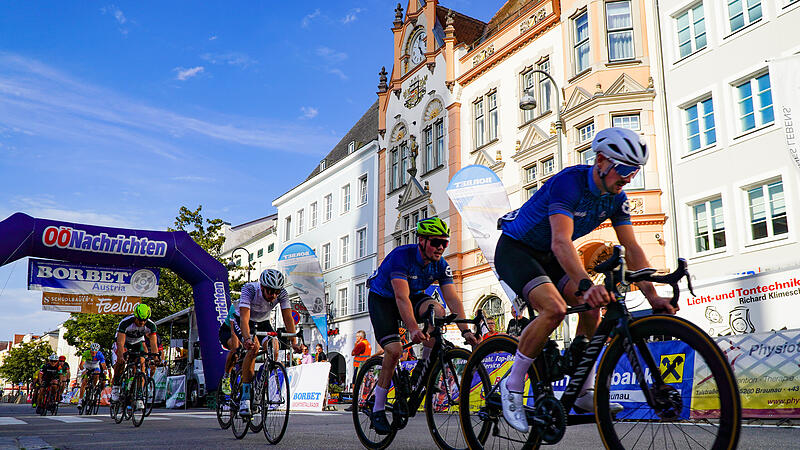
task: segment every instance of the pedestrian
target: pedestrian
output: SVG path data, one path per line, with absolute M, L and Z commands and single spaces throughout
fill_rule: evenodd
M 507 333 L 512 336 L 519 337 L 526 326 L 530 323 L 530 319 L 522 315 L 518 315 L 515 310 L 512 309 L 514 316 L 509 322 L 507 329 Z
M 353 351 L 350 353 L 354 357 L 353 362 L 353 374 L 351 386 L 351 391 L 354 387 L 357 375 L 360 364 L 366 361 L 371 355 L 372 350 L 369 342 L 366 338 L 366 334 L 364 330 L 359 330 L 356 334 L 356 340 Z M 352 403 L 348 408 L 344 409 L 351 412 L 353 408 Z
M 302 345 L 302 354 L 300 360 L 300 364 L 310 364 L 314 362 L 314 356 L 309 353 L 309 349 L 307 345 Z
M 486 319 L 486 323 L 488 328 L 488 332 L 483 335 L 482 340 L 484 340 L 492 336 L 499 334 L 499 333 L 496 329 L 496 323 L 494 317 L 490 317 Z
M 320 362 L 327 361 L 327 357 L 323 350 L 323 347 L 321 343 L 317 343 L 316 346 L 316 351 L 314 355 L 314 359 L 316 362 Z

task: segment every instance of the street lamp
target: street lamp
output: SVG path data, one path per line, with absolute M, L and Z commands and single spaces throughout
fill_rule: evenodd
M 542 70 L 535 69 L 530 71 L 532 73 L 538 73 L 543 75 L 549 79 L 555 91 L 556 105 L 556 122 L 557 144 L 556 167 L 556 171 L 560 171 L 562 168 L 562 136 L 561 103 L 559 97 L 559 89 L 557 84 L 550 74 Z M 526 89 L 522 98 L 520 99 L 519 108 L 523 110 L 532 110 L 536 108 L 537 104 L 532 92 L 532 89 Z
M 249 283 L 251 280 L 250 274 L 251 270 L 251 266 L 252 254 L 246 249 L 242 247 L 236 247 L 238 248 L 234 248 L 231 252 L 231 258 L 233 259 L 234 254 L 237 250 L 241 250 L 247 253 L 248 257 L 247 272 L 247 278 Z

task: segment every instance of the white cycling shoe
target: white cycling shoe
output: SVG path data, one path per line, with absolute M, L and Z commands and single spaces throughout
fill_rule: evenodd
M 119 400 L 119 392 L 120 390 L 118 386 L 114 386 L 112 389 L 111 396 L 111 401 L 115 402 Z
M 529 428 L 523 405 L 523 397 L 522 392 L 518 392 L 510 391 L 507 387 L 507 378 L 500 381 L 500 389 L 502 409 L 504 418 L 511 427 L 520 432 L 527 432 Z
M 145 409 L 145 405 L 143 400 L 137 400 L 136 403 L 136 409 L 143 410 L 141 409 Z
M 579 413 L 588 413 L 594 411 L 594 389 L 586 389 L 576 400 L 573 406 L 574 410 Z M 625 408 L 619 403 L 609 402 L 609 409 L 612 414 L 616 414 Z
M 242 400 L 240 406 L 239 411 L 239 415 L 242 417 L 246 418 L 251 416 L 250 403 L 250 399 L 245 399 L 247 400 Z

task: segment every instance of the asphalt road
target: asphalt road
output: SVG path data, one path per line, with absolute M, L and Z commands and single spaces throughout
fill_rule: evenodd
M 56 417 L 35 415 L 29 405 L 0 404 L 0 450 L 24 448 L 98 449 L 159 448 L 183 449 L 218 448 L 261 448 L 268 443 L 262 433 L 248 435 L 242 440 L 236 440 L 230 430 L 220 430 L 213 411 L 202 409 L 183 411 L 156 409 L 138 429 L 129 421 L 116 425 L 108 415 L 108 408 L 101 408 L 99 416 L 77 416 L 76 407 L 62 407 Z M 344 450 L 362 448 L 355 435 L 351 415 L 338 411 L 313 413 L 298 412 L 291 415 L 286 435 L 279 445 L 283 448 Z M 739 448 L 744 449 L 786 449 L 797 448 L 800 441 L 800 428 L 745 426 Z M 423 415 L 410 420 L 408 427 L 398 433 L 391 449 L 417 449 L 434 447 Z M 561 443 L 548 448 L 587 450 L 601 448 L 595 424 L 570 426 Z

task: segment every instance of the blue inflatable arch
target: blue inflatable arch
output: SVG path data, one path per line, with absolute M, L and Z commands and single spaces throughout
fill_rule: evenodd
M 34 218 L 22 213 L 17 213 L 0 222 L 0 266 L 28 256 L 48 258 L 88 264 L 124 267 L 161 267 L 170 269 L 192 286 L 206 386 L 216 389 L 223 373 L 226 353 L 217 340 L 219 327 L 225 318 L 230 301 L 227 269 L 191 239 L 185 231 L 170 232 L 137 230 L 97 226 Z

